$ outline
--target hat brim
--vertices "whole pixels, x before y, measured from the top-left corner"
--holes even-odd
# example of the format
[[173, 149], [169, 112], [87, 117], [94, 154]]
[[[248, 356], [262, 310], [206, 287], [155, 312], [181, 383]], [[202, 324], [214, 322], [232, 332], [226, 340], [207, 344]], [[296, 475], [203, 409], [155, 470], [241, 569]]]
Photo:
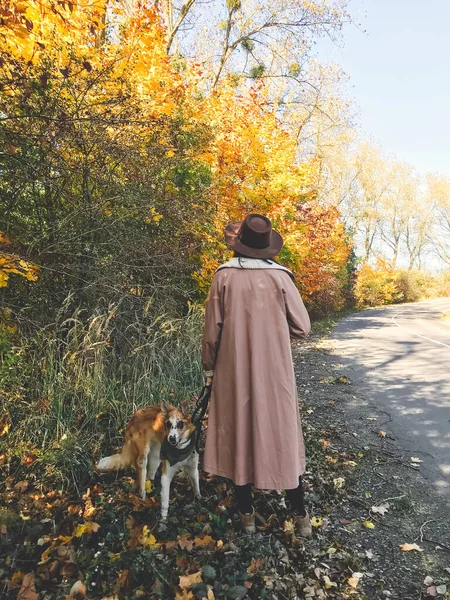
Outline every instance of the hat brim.
[[280, 252], [283, 246], [283, 240], [280, 234], [272, 228], [270, 245], [261, 249], [250, 247], [242, 243], [238, 236], [242, 221], [230, 223], [224, 230], [224, 235], [226, 243], [234, 250], [246, 256], [253, 258], [272, 258]]

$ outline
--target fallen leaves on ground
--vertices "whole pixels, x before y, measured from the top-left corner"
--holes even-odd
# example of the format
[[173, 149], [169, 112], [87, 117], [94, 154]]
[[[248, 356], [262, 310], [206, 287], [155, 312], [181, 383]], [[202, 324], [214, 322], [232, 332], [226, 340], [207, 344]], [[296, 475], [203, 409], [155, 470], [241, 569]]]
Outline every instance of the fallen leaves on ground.
[[195, 597], [191, 591], [183, 590], [179, 593], [177, 592], [175, 596], [175, 600], [194, 600]]
[[442, 585], [436, 586], [432, 585], [434, 586], [429, 586], [426, 591], [427, 594], [433, 597], [440, 595], [444, 596], [447, 592], [447, 588], [446, 585]]
[[363, 574], [358, 572], [354, 572], [350, 578], [348, 578], [348, 583], [351, 587], [356, 589], [359, 583], [361, 578], [362, 578]]
[[371, 511], [375, 514], [379, 514], [383, 516], [387, 513], [389, 508], [389, 504], [383, 504], [379, 506], [373, 506], [371, 507]]
[[182, 590], [190, 588], [194, 583], [201, 583], [202, 581], [202, 571], [199, 571], [192, 574], [179, 577], [179, 586]]
[[97, 523], [91, 521], [86, 523], [78, 525], [74, 530], [73, 535], [75, 537], [80, 537], [85, 534], [97, 533], [100, 527], [101, 526]]
[[419, 547], [416, 543], [405, 543], [401, 545], [400, 544], [400, 549], [404, 552], [414, 551], [423, 552], [423, 549]]
[[38, 600], [38, 594], [36, 593], [35, 582], [35, 577], [34, 573], [29, 573], [23, 576], [22, 584], [20, 588], [17, 596], [17, 600]]
[[194, 540], [190, 539], [190, 536], [186, 534], [182, 534], [184, 535], [178, 536], [178, 543], [179, 547], [183, 550], [185, 549], [189, 552], [191, 552], [193, 548], [194, 544]]
[[146, 548], [155, 548], [159, 547], [160, 544], [158, 544], [156, 539], [154, 535], [150, 532], [149, 528], [145, 525], [144, 524], [141, 534], [138, 539], [139, 539], [140, 544]]
[[205, 547], [211, 545], [215, 545], [215, 541], [211, 536], [207, 535], [203, 536], [205, 537], [199, 538], [195, 538], [194, 541], [194, 545], [197, 547]]

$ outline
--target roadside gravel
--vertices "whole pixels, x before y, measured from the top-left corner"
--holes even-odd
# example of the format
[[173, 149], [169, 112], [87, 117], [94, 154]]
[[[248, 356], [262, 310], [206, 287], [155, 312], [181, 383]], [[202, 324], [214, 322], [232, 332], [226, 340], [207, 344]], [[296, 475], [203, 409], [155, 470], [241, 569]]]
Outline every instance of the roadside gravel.
[[[354, 550], [357, 574], [362, 574], [357, 589], [370, 599], [390, 597], [405, 600], [416, 600], [420, 598], [450, 598], [450, 506], [435, 494], [420, 469], [420, 456], [414, 456], [392, 436], [389, 429], [390, 415], [378, 409], [350, 378], [349, 371], [333, 356], [333, 341], [327, 334], [320, 334], [294, 344], [293, 354], [304, 425], [310, 459], [310, 471], [305, 478], [310, 480], [311, 489], [308, 495], [311, 515], [326, 513], [324, 526], [316, 533]], [[342, 472], [335, 480], [336, 493], [342, 496], [340, 503], [326, 501], [327, 496], [314, 473], [314, 448], [321, 444], [331, 465], [342, 464]], [[421, 550], [403, 551], [399, 548], [404, 544], [417, 544]]]

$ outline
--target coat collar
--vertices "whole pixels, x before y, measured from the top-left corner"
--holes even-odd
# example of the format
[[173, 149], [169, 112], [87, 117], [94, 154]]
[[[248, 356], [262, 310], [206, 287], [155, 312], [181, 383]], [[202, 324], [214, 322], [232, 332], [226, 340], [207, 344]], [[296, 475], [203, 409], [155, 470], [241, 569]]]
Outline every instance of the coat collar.
[[292, 272], [286, 268], [281, 265], [270, 259], [261, 259], [241, 257], [233, 257], [232, 259], [220, 266], [218, 268], [216, 272], [224, 268], [250, 269], [260, 269], [281, 270], [287, 272], [293, 279], [294, 277]]

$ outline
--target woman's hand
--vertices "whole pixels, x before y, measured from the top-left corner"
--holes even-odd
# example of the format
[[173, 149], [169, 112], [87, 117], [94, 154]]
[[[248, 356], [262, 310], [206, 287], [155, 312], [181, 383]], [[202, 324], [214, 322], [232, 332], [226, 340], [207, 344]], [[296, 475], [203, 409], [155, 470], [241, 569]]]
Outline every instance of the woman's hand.
[[206, 386], [212, 386], [213, 381], [213, 377], [211, 377], [207, 376], [206, 379]]

